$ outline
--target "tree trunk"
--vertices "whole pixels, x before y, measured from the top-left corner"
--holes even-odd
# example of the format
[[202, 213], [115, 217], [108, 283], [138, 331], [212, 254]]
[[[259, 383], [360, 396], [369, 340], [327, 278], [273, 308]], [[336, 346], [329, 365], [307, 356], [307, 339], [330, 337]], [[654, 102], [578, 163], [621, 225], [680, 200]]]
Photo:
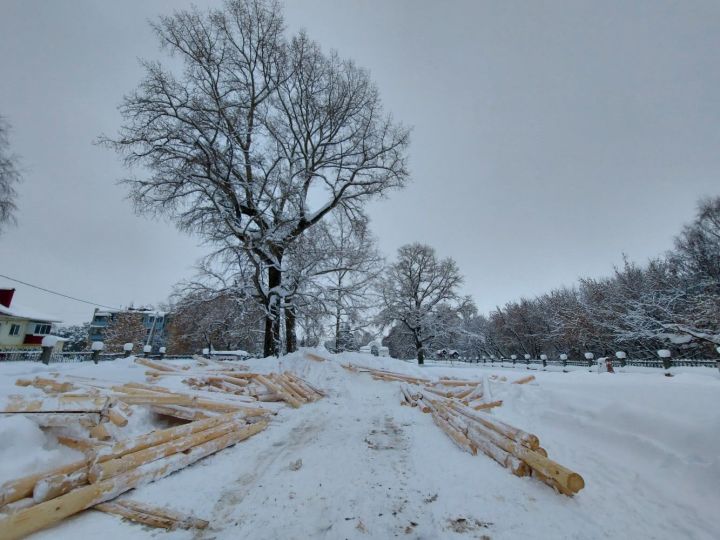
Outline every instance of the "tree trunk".
[[297, 351], [296, 322], [296, 309], [292, 301], [286, 303], [285, 308], [286, 339], [286, 349], [288, 354]]
[[272, 265], [268, 267], [268, 303], [266, 307], [264, 338], [264, 357], [280, 355], [279, 345], [280, 341], [280, 298], [277, 291], [281, 284], [282, 280], [282, 272], [276, 267]]
[[420, 341], [416, 335], [415, 340], [418, 362], [419, 366], [424, 364], [424, 349], [423, 345]]

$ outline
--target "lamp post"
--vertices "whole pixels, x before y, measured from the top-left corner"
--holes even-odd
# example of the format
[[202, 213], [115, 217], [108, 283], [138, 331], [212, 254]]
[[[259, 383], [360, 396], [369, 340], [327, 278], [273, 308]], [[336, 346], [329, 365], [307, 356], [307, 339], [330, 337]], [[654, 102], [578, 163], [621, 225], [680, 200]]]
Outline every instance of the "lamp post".
[[514, 367], [516, 362], [517, 356], [518, 355], [512, 354], [511, 357], [513, 367]]
[[209, 358], [210, 353], [210, 349], [209, 348], [205, 348], [202, 350], [202, 354], [205, 358]]
[[559, 355], [560, 360], [562, 361], [563, 371], [565, 371], [566, 366], [567, 368], [567, 363], [568, 355], [564, 353], [563, 353]]
[[163, 359], [166, 353], [166, 347], [162, 346], [164, 347], [160, 347], [158, 353], [159, 351], [160, 359]]
[[545, 354], [541, 354], [540, 357], [541, 361], [542, 361], [543, 368], [544, 370], [547, 366], [547, 355]]
[[584, 355], [586, 359], [588, 362], [588, 367], [592, 370], [594, 355], [592, 352], [585, 352]]
[[134, 343], [126, 343], [123, 345], [124, 357], [129, 357], [131, 354], [134, 347]]
[[657, 355], [661, 358], [663, 365], [664, 370], [665, 368], [665, 376], [669, 377], [673, 375], [669, 371], [672, 366], [671, 351], [667, 349], [662, 349], [657, 351]]
[[[719, 372], [720, 370], [720, 359], [719, 357], [716, 361], [716, 366], [718, 369]], [[717, 348], [716, 346], [716, 350], [720, 355], [720, 346], [718, 346]]]
[[150, 354], [152, 350], [152, 346], [148, 345], [145, 345], [143, 348], [143, 352], [145, 355], [149, 355]]
[[617, 351], [615, 354], [616, 358], [620, 361], [621, 368], [626, 366], [626, 360], [627, 356], [625, 352], [623, 351]]
[[530, 362], [531, 356], [530, 354], [525, 354], [524, 356], [526, 363], [526, 369], [529, 369]]
[[91, 349], [92, 353], [91, 358], [93, 362], [97, 365], [99, 361], [99, 356], [100, 352], [104, 349], [104, 343], [101, 341], [93, 341], [91, 345]]

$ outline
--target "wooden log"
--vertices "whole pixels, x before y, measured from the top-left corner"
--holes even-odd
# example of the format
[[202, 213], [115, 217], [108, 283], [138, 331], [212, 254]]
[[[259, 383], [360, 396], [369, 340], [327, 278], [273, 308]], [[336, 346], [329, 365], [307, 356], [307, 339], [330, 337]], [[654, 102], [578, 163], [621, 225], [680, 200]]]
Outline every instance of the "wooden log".
[[95, 438], [101, 441], [107, 441], [113, 438], [111, 433], [109, 432], [105, 423], [99, 423], [92, 427], [89, 432], [91, 437]]
[[305, 357], [311, 360], [318, 362], [323, 362], [327, 359], [323, 357], [314, 353], [309, 352], [305, 352]]
[[300, 385], [307, 388], [312, 391], [320, 397], [326, 397], [326, 393], [322, 390], [312, 385], [305, 380], [286, 370], [285, 374], [289, 377], [295, 382]]
[[257, 375], [255, 378], [258, 382], [262, 384], [271, 392], [282, 396], [284, 401], [291, 405], [294, 408], [298, 408], [303, 404], [291, 395], [286, 392], [282, 387], [276, 384], [265, 377], [261, 375]]
[[233, 432], [193, 448], [187, 453], [176, 454], [144, 465], [136, 469], [112, 479], [78, 488], [64, 495], [22, 510], [0, 519], [0, 531], [3, 531], [3, 540], [14, 540], [19, 539], [90, 507], [111, 500], [143, 483], [147, 483], [160, 479], [205, 457], [243, 440], [265, 428], [266, 422], [249, 425], [244, 431]]
[[488, 403], [470, 404], [468, 405], [474, 410], [486, 410], [501, 406], [502, 406], [503, 402], [502, 400], [493, 401]]
[[44, 391], [50, 393], [61, 393], [68, 392], [78, 389], [71, 382], [64, 382], [62, 383], [56, 380], [42, 377], [37, 377], [31, 381], [31, 385]]
[[531, 449], [536, 449], [539, 445], [539, 437], [509, 425], [491, 416], [480, 411], [475, 411], [458, 403], [452, 402], [448, 404], [460, 414], [482, 425], [488, 429], [492, 430]]
[[57, 475], [41, 479], [36, 484], [33, 490], [32, 499], [37, 503], [52, 499], [88, 483], [88, 468], [84, 467], [68, 474]]
[[70, 448], [83, 452], [94, 452], [98, 444], [106, 444], [92, 439], [62, 435], [58, 435], [57, 438], [58, 443]]
[[125, 427], [128, 423], [128, 419], [126, 415], [122, 411], [118, 401], [112, 400], [108, 405], [103, 414], [107, 419], [115, 425], [119, 427]]
[[34, 473], [21, 478], [3, 483], [0, 487], [0, 507], [27, 497], [32, 495], [34, 488], [38, 481], [48, 476], [70, 474], [83, 467], [87, 466], [89, 462], [88, 458], [64, 465], [38, 473]]
[[158, 430], [119, 442], [111, 446], [107, 447], [98, 448], [95, 453], [95, 461], [102, 462], [112, 459], [118, 458], [148, 448], [162, 444], [174, 439], [209, 429], [237, 419], [238, 417], [235, 413], [231, 413], [202, 420], [198, 420], [184, 425]]
[[535, 376], [533, 375], [529, 375], [516, 380], [511, 383], [514, 384], [525, 384], [535, 380]]
[[480, 436], [493, 443], [522, 461], [535, 472], [539, 473], [544, 477], [550, 478], [560, 486], [560, 491], [566, 494], [575, 494], [585, 487], [584, 479], [578, 474], [535, 451], [523, 445], [481, 425], [469, 425], [469, 430], [476, 433]]
[[147, 463], [181, 452], [232, 432], [242, 430], [244, 425], [233, 420], [215, 427], [172, 440], [166, 443], [132, 453], [122, 457], [95, 464], [88, 471], [87, 478], [90, 483], [96, 483], [129, 471]]
[[241, 412], [247, 416], [259, 416], [271, 413], [274, 411], [257, 407], [251, 407], [227, 401], [216, 401], [204, 398], [179, 394], [146, 395], [140, 394], [117, 395], [117, 398], [130, 404], [141, 405], [176, 405], [219, 412]]
[[24, 416], [32, 421], [40, 427], [66, 427], [70, 425], [79, 425], [83, 427], [90, 428], [97, 425], [101, 422], [102, 418], [100, 413], [94, 413], [60, 412], [56, 413], [50, 412], [38, 412], [34, 413], [12, 413]]
[[178, 527], [178, 523], [174, 520], [161, 516], [149, 514], [132, 509], [120, 504], [112, 502], [96, 504], [93, 509], [122, 517], [131, 521], [157, 528], [172, 530]]
[[473, 455], [477, 455], [477, 449], [473, 442], [469, 439], [460, 431], [448, 423], [448, 421], [435, 411], [432, 411], [431, 414], [434, 421], [461, 449], [467, 451]]
[[186, 407], [169, 405], [154, 405], [149, 408], [153, 413], [189, 421], [193, 421], [210, 418], [213, 414]]
[[143, 358], [135, 358], [135, 363], [143, 365], [159, 371], [166, 372], [177, 372], [181, 370], [176, 367], [169, 365], [163, 362], [159, 361], [154, 361], [149, 359]]
[[10, 395], [4, 404], [0, 405], [0, 413], [16, 413], [71, 412], [75, 413], [90, 412], [101, 413], [107, 407], [108, 397], [96, 397], [85, 394], [83, 395], [73, 395], [65, 394], [53, 397], [47, 397], [40, 399], [27, 399], [23, 396], [15, 395]]
[[186, 515], [176, 511], [171, 510], [167, 508], [163, 508], [148, 504], [126, 499], [115, 501], [119, 504], [126, 507], [146, 514], [166, 517], [176, 522], [178, 528], [187, 529], [193, 528], [198, 529], [204, 529], [209, 526], [209, 522], [205, 520], [197, 518], [191, 515]]
[[308, 388], [303, 386], [298, 383], [285, 372], [279, 376], [289, 388], [293, 390], [296, 394], [300, 396], [307, 402], [313, 402], [320, 398], [315, 392]]
[[81, 470], [87, 473], [88, 465], [92, 462], [100, 463], [168, 442], [168, 441], [220, 425], [237, 418], [236, 414], [227, 414], [174, 427], [156, 431], [110, 445], [96, 446], [90, 459], [77, 461], [67, 465], [24, 477], [20, 479], [3, 484], [0, 488], [0, 506], [10, 503], [33, 494], [36, 484], [45, 478], [48, 486], [58, 486], [64, 481], [64, 477], [71, 475]]
[[437, 384], [445, 386], [469, 386], [476, 387], [482, 384], [482, 381], [463, 380], [447, 379], [441, 379], [437, 381]]
[[302, 394], [298, 392], [288, 384], [288, 383], [281, 375], [275, 374], [271, 374], [269, 378], [276, 384], [282, 388], [290, 395], [302, 404], [310, 401]]

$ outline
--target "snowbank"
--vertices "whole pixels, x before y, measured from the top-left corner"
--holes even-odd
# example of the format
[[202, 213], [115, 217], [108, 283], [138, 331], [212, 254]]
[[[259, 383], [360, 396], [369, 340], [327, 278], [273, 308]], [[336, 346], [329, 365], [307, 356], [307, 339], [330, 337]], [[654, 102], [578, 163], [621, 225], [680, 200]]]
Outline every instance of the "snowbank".
[[[132, 491], [128, 497], [193, 513], [212, 522], [211, 536], [219, 540], [239, 538], [474, 538], [513, 539], [518, 537], [604, 539], [611, 538], [716, 539], [715, 514], [720, 502], [720, 376], [710, 370], [686, 370], [669, 379], [659, 369], [603, 375], [580, 368], [571, 372], [533, 371], [537, 381], [523, 386], [507, 383], [529, 373], [524, 369], [475, 366], [420, 366], [393, 359], [353, 353], [334, 355], [318, 349], [328, 362], [311, 361], [298, 352], [283, 358], [253, 359], [242, 362], [254, 371], [290, 370], [327, 392], [327, 398], [298, 409], [282, 408], [264, 433], [160, 481]], [[479, 379], [488, 374], [499, 378], [489, 384], [494, 398], [505, 402], [492, 413], [515, 426], [535, 433], [552, 458], [584, 475], [587, 487], [571, 500], [531, 478], [517, 478], [485, 456], [472, 456], [461, 451], [419, 410], [401, 406], [398, 384], [343, 370], [340, 364], [347, 362], [419, 376]], [[58, 446], [26, 419], [0, 420], [0, 474], [13, 477], [29, 470], [76, 459], [74, 453]], [[40, 364], [0, 364], [0, 395], [37, 390], [15, 387], [13, 380], [55, 370], [116, 381], [143, 380], [145, 369], [125, 359], [110, 362], [44, 366]], [[39, 539], [85, 538], [101, 533], [104, 540], [136, 538], [192, 539], [190, 532], [157, 533], [97, 512], [88, 512], [34, 536]], [[157, 419], [137, 412], [131, 420], [144, 430]], [[167, 385], [183, 385], [178, 377], [167, 379]], [[299, 470], [289, 467], [302, 459]]]

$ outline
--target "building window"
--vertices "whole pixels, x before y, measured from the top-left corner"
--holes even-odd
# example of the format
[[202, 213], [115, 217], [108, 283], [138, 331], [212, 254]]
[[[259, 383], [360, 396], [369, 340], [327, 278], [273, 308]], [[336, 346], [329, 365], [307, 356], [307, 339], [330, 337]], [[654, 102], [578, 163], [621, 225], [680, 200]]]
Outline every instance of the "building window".
[[50, 333], [51, 329], [51, 325], [39, 323], [35, 325], [34, 334], [37, 335], [46, 335]]
[[20, 332], [20, 325], [16, 324], [12, 324], [10, 330], [9, 335], [14, 336], [18, 335]]

